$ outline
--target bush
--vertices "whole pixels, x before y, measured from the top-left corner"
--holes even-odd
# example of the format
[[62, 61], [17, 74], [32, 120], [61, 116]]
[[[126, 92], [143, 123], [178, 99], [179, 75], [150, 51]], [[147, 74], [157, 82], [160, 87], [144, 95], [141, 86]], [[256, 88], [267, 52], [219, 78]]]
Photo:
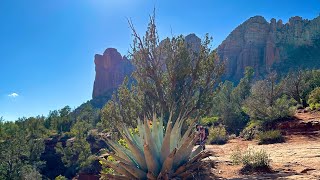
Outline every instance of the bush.
[[[101, 171], [101, 173], [106, 174], [115, 174], [114, 168], [113, 170], [111, 167], [107, 167], [109, 168], [103, 168]], [[110, 154], [107, 158], [107, 161], [114, 162], [116, 161]], [[104, 162], [100, 160], [99, 162], [101, 165], [105, 165], [105, 162]]]
[[60, 175], [56, 177], [55, 180], [66, 180], [68, 179], [64, 176]]
[[309, 95], [308, 102], [309, 105], [312, 110], [320, 108], [320, 87], [317, 88], [314, 89], [314, 91], [313, 89]]
[[268, 154], [264, 150], [254, 151], [253, 149], [249, 149], [243, 152], [238, 148], [231, 154], [231, 157], [232, 163], [238, 165], [238, 164], [242, 164], [243, 166], [242, 171], [269, 171], [270, 169], [270, 165], [271, 159], [270, 159]]
[[272, 130], [268, 131], [262, 132], [258, 135], [259, 143], [260, 144], [267, 144], [280, 143], [284, 142], [284, 138], [279, 130]]
[[224, 126], [218, 125], [220, 126], [215, 127], [211, 127], [209, 130], [208, 142], [211, 144], [220, 144], [218, 145], [225, 144], [228, 140], [228, 138], [226, 130]]
[[320, 109], [320, 103], [315, 103], [317, 104], [311, 104], [310, 107], [312, 110]]
[[260, 121], [256, 121], [252, 120], [253, 121], [250, 121], [244, 130], [240, 133], [240, 137], [244, 138], [246, 140], [253, 140], [260, 132], [261, 127], [261, 123]]
[[281, 119], [288, 117], [293, 116], [295, 111], [295, 107], [293, 107], [296, 103], [296, 101], [286, 95], [282, 95], [281, 85], [276, 85], [276, 80], [273, 76], [271, 79], [269, 78], [262, 81], [257, 81], [255, 85], [251, 88], [251, 94], [246, 100], [244, 104], [244, 109], [251, 119], [260, 120], [267, 124], [272, 123], [276, 120]]
[[200, 120], [200, 124], [208, 126], [211, 126], [217, 123], [218, 123], [219, 119], [219, 117], [215, 116], [213, 117], [207, 117], [203, 118]]

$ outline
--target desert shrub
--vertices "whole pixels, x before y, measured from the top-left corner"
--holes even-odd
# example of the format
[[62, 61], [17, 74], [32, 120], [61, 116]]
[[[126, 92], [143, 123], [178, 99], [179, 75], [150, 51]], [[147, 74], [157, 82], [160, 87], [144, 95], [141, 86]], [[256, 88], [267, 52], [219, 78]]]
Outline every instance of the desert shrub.
[[259, 143], [260, 144], [267, 144], [280, 143], [284, 142], [284, 138], [279, 130], [269, 130], [271, 131], [267, 131], [259, 133], [258, 137]]
[[26, 180], [33, 180], [42, 179], [42, 175], [33, 167], [29, 165], [26, 165], [28, 166], [24, 166], [22, 169], [21, 174], [21, 179]]
[[263, 150], [254, 150], [250, 148], [245, 151], [241, 151], [238, 147], [231, 155], [231, 157], [232, 163], [238, 165], [238, 164], [242, 164], [243, 166], [242, 171], [252, 171], [269, 170], [270, 168], [270, 164], [271, 160], [268, 154]]
[[211, 117], [207, 117], [203, 118], [200, 120], [200, 124], [208, 126], [211, 126], [217, 123], [218, 123], [219, 119], [219, 117], [215, 116]]
[[320, 108], [320, 87], [317, 88], [314, 89], [314, 91], [313, 89], [309, 95], [308, 102], [309, 105], [312, 110]]
[[253, 120], [248, 123], [248, 124], [243, 130], [240, 134], [240, 137], [245, 139], [246, 140], [253, 140], [259, 133], [261, 129], [261, 121], [257, 121]]
[[60, 175], [56, 177], [55, 180], [66, 180], [68, 179], [64, 176]]
[[317, 104], [311, 104], [310, 107], [312, 110], [320, 109], [320, 103], [315, 103]]
[[271, 74], [267, 79], [260, 81], [256, 82], [251, 89], [251, 95], [246, 100], [244, 104], [245, 109], [247, 114], [249, 115], [251, 119], [256, 119], [261, 121], [265, 124], [272, 124], [276, 120], [282, 119], [288, 117], [293, 116], [295, 109], [293, 106], [298, 102], [286, 95], [283, 95], [283, 88], [281, 84], [277, 84], [277, 78], [276, 74]]
[[209, 130], [208, 142], [211, 144], [225, 144], [228, 140], [228, 138], [226, 130], [224, 126], [218, 125], [220, 126], [215, 127], [211, 127]]
[[[101, 173], [106, 174], [115, 174], [114, 168], [113, 170], [111, 167], [107, 167], [109, 168], [103, 168], [101, 171]], [[111, 156], [109, 156], [105, 159], [109, 162], [115, 162], [116, 160]], [[106, 165], [106, 163], [100, 160], [101, 161], [99, 161], [101, 165]]]

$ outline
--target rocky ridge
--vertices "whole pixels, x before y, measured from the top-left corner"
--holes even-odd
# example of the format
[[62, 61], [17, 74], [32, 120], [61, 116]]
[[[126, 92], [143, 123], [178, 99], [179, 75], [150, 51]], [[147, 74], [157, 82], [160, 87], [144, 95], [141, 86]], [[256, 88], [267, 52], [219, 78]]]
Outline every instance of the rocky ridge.
[[217, 49], [218, 54], [222, 60], [225, 60], [226, 64], [226, 79], [237, 82], [243, 75], [244, 70], [246, 66], [250, 66], [254, 68], [256, 77], [261, 77], [273, 70], [274, 65], [287, 60], [292, 50], [305, 45], [312, 46], [315, 39], [320, 38], [320, 16], [312, 20], [307, 20], [297, 16], [290, 18], [287, 23], [283, 24], [282, 20], [271, 19], [269, 23], [263, 16], [256, 16], [249, 19], [240, 25], [234, 30], [230, 34]]
[[95, 67], [96, 74], [94, 83], [93, 92], [92, 96], [93, 98], [101, 96], [105, 93], [110, 90], [115, 89], [121, 84], [125, 77], [125, 76], [130, 75], [133, 69], [133, 67], [129, 60], [124, 56], [120, 56], [122, 55], [114, 48], [107, 48], [103, 54], [104, 55], [96, 54], [94, 59]]
[[[263, 16], [255, 16], [250, 18], [233, 30], [216, 50], [221, 60], [225, 61], [226, 73], [224, 79], [238, 82], [243, 76], [244, 70], [248, 65], [254, 68], [256, 78], [260, 78], [274, 70], [284, 72], [294, 66], [304, 68], [309, 67], [320, 67], [320, 15], [312, 20], [307, 20], [297, 16], [290, 18], [288, 22], [284, 24], [282, 20], [271, 19], [269, 23]], [[133, 67], [130, 61], [119, 53], [115, 48], [107, 48], [103, 55], [95, 54], [95, 67], [96, 73], [92, 98], [98, 97], [109, 91], [117, 88], [122, 82], [125, 76], [130, 75], [133, 70]], [[190, 34], [185, 37], [188, 44], [191, 44], [191, 48], [195, 50], [200, 46], [201, 40], [194, 34]], [[298, 60], [290, 61], [294, 55]], [[312, 52], [307, 52], [309, 48]]]

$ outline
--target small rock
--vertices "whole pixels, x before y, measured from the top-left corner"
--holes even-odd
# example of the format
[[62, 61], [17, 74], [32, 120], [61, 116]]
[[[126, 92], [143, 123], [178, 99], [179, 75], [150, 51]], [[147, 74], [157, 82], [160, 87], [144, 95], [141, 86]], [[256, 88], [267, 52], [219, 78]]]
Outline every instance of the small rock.
[[300, 173], [307, 173], [308, 171], [312, 171], [317, 169], [309, 168], [305, 168], [307, 169], [303, 169]]

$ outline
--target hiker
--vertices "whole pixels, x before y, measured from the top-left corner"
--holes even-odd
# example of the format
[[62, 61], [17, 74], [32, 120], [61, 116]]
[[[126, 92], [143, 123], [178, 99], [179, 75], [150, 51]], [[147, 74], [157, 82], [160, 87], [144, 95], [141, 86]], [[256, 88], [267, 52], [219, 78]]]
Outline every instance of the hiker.
[[199, 133], [199, 145], [204, 146], [205, 142], [205, 140], [207, 136], [206, 128], [205, 128], [202, 126], [197, 124], [196, 127], [196, 129]]

